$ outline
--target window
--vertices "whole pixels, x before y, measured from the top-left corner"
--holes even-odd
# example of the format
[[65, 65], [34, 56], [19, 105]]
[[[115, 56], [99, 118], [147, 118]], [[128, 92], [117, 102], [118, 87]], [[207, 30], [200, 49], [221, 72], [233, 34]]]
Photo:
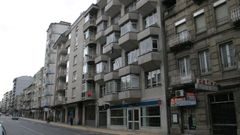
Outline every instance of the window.
[[73, 61], [73, 65], [76, 65], [77, 63], [77, 55], [75, 55]]
[[201, 14], [195, 17], [195, 23], [196, 33], [201, 33], [206, 31], [207, 30], [206, 27], [206, 22], [204, 13]]
[[227, 2], [223, 3], [215, 7], [215, 11], [216, 23], [217, 25], [221, 25], [227, 22], [228, 20], [228, 8], [226, 3]]
[[76, 90], [75, 86], [73, 89], [72, 87], [72, 96], [71, 94], [72, 98], [75, 98], [76, 93], [75, 95]]
[[85, 23], [91, 20], [92, 18], [93, 20], [93, 16], [91, 14], [87, 14], [87, 16], [85, 16]]
[[105, 93], [106, 95], [111, 94], [113, 94], [119, 92], [120, 88], [120, 81], [118, 80], [114, 80], [106, 82], [105, 87]]
[[118, 57], [120, 58], [115, 58], [117, 59], [113, 60], [113, 70], [116, 70], [122, 67], [123, 65], [122, 61], [122, 57]]
[[82, 84], [83, 90], [83, 92], [92, 91], [93, 91], [95, 87], [94, 88], [94, 83], [90, 82], [86, 82]]
[[134, 50], [128, 53], [127, 55], [128, 59], [126, 60], [128, 60], [128, 64], [131, 64], [138, 61], [139, 51], [137, 48], [136, 50]]
[[161, 78], [160, 69], [156, 69], [158, 70], [151, 71], [146, 73], [147, 78], [146, 79], [146, 85], [147, 83], [146, 87], [149, 88], [153, 87], [160, 86]]
[[230, 42], [226, 43], [220, 46], [221, 56], [222, 63], [223, 69], [225, 69], [232, 68], [236, 66], [236, 60], [235, 55], [236, 57], [235, 50], [235, 49], [232, 43], [233, 42]]
[[184, 57], [180, 59], [179, 59], [178, 63], [179, 62], [180, 77], [183, 78], [187, 78], [191, 75], [190, 66], [190, 58], [188, 57]]
[[120, 20], [120, 13], [117, 14], [117, 15], [111, 18], [111, 25], [118, 25], [118, 21]]
[[106, 37], [106, 43], [107, 45], [111, 43], [117, 43], [120, 36], [119, 33], [115, 32], [114, 32], [110, 34]]
[[121, 89], [122, 91], [132, 89], [139, 89], [139, 76], [137, 75], [130, 74], [132, 75], [126, 75], [128, 76], [121, 77]]
[[78, 46], [79, 40], [78, 31], [79, 33], [79, 28], [80, 27], [76, 26], [75, 33], [75, 47]]
[[111, 112], [111, 125], [125, 125], [125, 120], [126, 122], [125, 117], [124, 110], [122, 109], [113, 109], [115, 110], [111, 110], [110, 114]]
[[96, 66], [96, 73], [106, 73], [107, 71], [107, 62], [99, 62], [101, 63], [97, 63]]
[[144, 20], [145, 25], [145, 29], [146, 28], [153, 25], [157, 24], [158, 20], [158, 18], [156, 10], [155, 11], [150, 14], [151, 15], [146, 16]]
[[73, 72], [73, 76], [72, 80], [75, 81], [77, 80], [77, 72], [75, 71]]
[[127, 33], [130, 32], [137, 32], [137, 22], [131, 21], [130, 21], [126, 23], [122, 26], [121, 27], [121, 36], [122, 36]]
[[199, 60], [200, 70], [201, 74], [205, 74], [210, 72], [211, 70], [210, 61], [209, 52], [210, 51], [207, 50], [199, 52]]
[[95, 67], [94, 69], [95, 65], [91, 65], [86, 63], [84, 63], [83, 68], [83, 74], [86, 74], [93, 75], [93, 74], [95, 70]]
[[140, 48], [139, 47], [140, 51], [140, 55], [146, 54], [146, 53], [154, 51], [157, 51], [158, 45], [158, 39], [153, 37], [150, 37], [140, 42], [139, 46]]
[[146, 127], [160, 127], [161, 125], [160, 111], [160, 107], [158, 106], [149, 106], [145, 107], [142, 107], [141, 110], [141, 126]]

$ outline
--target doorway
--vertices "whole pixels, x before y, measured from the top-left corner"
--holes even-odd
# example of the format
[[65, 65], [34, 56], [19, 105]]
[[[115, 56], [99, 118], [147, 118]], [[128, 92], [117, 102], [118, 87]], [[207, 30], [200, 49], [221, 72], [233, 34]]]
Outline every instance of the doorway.
[[139, 130], [140, 128], [140, 108], [128, 108], [127, 111], [127, 125], [129, 130]]
[[210, 95], [209, 97], [211, 113], [212, 130], [212, 134], [215, 135], [237, 135], [237, 124], [235, 106], [233, 93], [222, 93], [220, 94], [214, 95]]

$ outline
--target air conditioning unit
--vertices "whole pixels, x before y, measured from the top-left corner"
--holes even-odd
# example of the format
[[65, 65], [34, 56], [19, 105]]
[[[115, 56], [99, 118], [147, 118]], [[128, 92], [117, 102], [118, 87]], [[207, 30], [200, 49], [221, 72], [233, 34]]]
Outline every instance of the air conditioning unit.
[[183, 97], [184, 95], [184, 90], [176, 90], [175, 93], [175, 97]]

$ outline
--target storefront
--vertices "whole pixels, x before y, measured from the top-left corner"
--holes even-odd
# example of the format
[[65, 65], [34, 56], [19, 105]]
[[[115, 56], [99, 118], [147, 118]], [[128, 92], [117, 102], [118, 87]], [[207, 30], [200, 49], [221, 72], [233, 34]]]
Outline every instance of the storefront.
[[110, 128], [114, 129], [118, 129], [135, 130], [141, 130], [149, 127], [153, 129], [155, 128], [159, 129], [160, 126], [161, 128], [161, 109], [160, 104], [161, 106], [161, 101], [159, 100], [154, 100], [150, 101], [141, 101], [143, 102], [125, 104], [117, 105], [110, 106]]

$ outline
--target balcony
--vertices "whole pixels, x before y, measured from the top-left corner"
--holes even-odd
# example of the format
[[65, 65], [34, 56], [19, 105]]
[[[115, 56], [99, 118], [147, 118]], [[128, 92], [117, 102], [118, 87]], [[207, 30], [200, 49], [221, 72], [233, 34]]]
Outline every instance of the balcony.
[[106, 14], [112, 17], [116, 15], [116, 14], [120, 12], [121, 8], [121, 2], [120, 4], [119, 0], [110, 0], [106, 1], [108, 2], [105, 8], [105, 12], [108, 13]]
[[106, 41], [105, 34], [104, 36], [104, 31], [102, 30], [98, 32], [97, 33], [95, 37], [96, 41], [97, 41], [102, 44], [103, 43]]
[[121, 37], [120, 36], [118, 43], [119, 41], [119, 46], [126, 51], [130, 51], [135, 49], [139, 47], [138, 46], [137, 33], [135, 32], [129, 32], [125, 34]]
[[159, 67], [161, 63], [162, 58], [161, 53], [162, 52], [150, 52], [145, 54], [144, 54], [140, 56], [139, 55], [138, 61], [138, 65], [139, 65], [145, 69], [146, 70], [151, 70], [155, 68], [155, 67]]
[[157, 4], [157, 0], [138, 0], [138, 2], [136, 4], [136, 8], [139, 12], [139, 13], [143, 15], [141, 16], [145, 16], [150, 13], [156, 9], [158, 2]]
[[117, 44], [119, 43], [109, 43], [111, 44], [104, 45], [103, 48], [103, 54], [107, 55], [112, 58], [115, 58], [121, 55], [121, 49], [119, 45]]
[[95, 55], [91, 54], [92, 55], [85, 55], [84, 60], [84, 62], [90, 63], [88, 64], [94, 63], [95, 59]]
[[97, 24], [98, 24], [104, 21], [108, 21], [108, 16], [104, 14], [101, 15], [101, 16], [97, 18], [96, 23]]
[[66, 83], [64, 82], [60, 82], [58, 83], [57, 83], [56, 87], [56, 91], [59, 92], [65, 91], [66, 89]]
[[160, 33], [160, 28], [158, 27], [151, 26], [138, 33], [137, 37], [138, 41], [140, 41], [150, 36], [158, 36]]
[[84, 43], [85, 47], [87, 46], [92, 47], [96, 46], [95, 37], [95, 35], [91, 35], [90, 37], [86, 39]]
[[95, 58], [95, 62], [96, 64], [100, 62], [107, 61], [108, 61], [108, 56], [104, 55], [99, 55], [99, 56]]
[[96, 4], [101, 8], [105, 7], [107, 4], [107, 0], [97, 0]]
[[113, 32], [120, 32], [120, 30], [119, 25], [113, 25], [109, 26], [104, 32], [105, 37], [106, 36], [112, 33]]
[[85, 31], [90, 28], [95, 28], [96, 26], [96, 19], [90, 19], [90, 20], [86, 22], [83, 26], [83, 31]]
[[112, 93], [110, 94], [104, 95], [102, 98], [103, 101], [108, 102], [114, 102], [119, 100], [118, 97], [118, 93]]
[[119, 70], [119, 76], [124, 76], [130, 74], [140, 74], [140, 67], [137, 65], [129, 65], [120, 69]]
[[134, 2], [136, 0], [119, 0], [120, 2], [121, 3], [126, 6]]
[[83, 75], [83, 80], [88, 81], [93, 81], [94, 79], [94, 75], [93, 71], [91, 71]]
[[234, 26], [239, 27], [240, 27], [240, 7], [239, 6], [231, 10], [231, 19], [234, 25]]
[[67, 54], [67, 50], [65, 46], [62, 45], [59, 49], [59, 54], [66, 55]]
[[96, 98], [94, 90], [89, 90], [85, 92], [82, 92], [82, 93], [81, 97], [82, 95], [82, 100], [86, 100], [84, 101], [89, 100], [95, 100]]
[[190, 48], [192, 44], [193, 44], [191, 35], [189, 31], [185, 31], [181, 32], [172, 37], [169, 38], [168, 44], [172, 52], [173, 51], [180, 51], [184, 49]]
[[96, 74], [94, 77], [94, 81], [100, 84], [103, 84], [104, 82], [104, 74], [106, 73], [98, 73], [100, 74]]
[[134, 100], [141, 98], [141, 90], [139, 89], [129, 89], [127, 90], [126, 90], [119, 92], [119, 100], [129, 101]]
[[59, 58], [58, 65], [59, 66], [66, 66], [67, 64], [68, 58], [66, 56], [62, 56]]
[[137, 21], [139, 17], [138, 13], [131, 12], [126, 14], [122, 17], [121, 17], [119, 21], [118, 22], [119, 25], [122, 25], [126, 22], [130, 20]]
[[60, 69], [58, 72], [58, 78], [65, 78], [67, 73], [68, 72], [64, 69]]
[[194, 83], [196, 80], [195, 74], [194, 73], [190, 73], [190, 74], [184, 76], [180, 76], [179, 73], [179, 71], [177, 71], [178, 73], [176, 73], [170, 77], [170, 86], [174, 87], [175, 86], [179, 86], [181, 85]]
[[108, 73], [104, 75], [104, 82], [108, 82], [107, 81], [119, 79], [119, 76], [117, 71], [113, 71], [113, 72]]

